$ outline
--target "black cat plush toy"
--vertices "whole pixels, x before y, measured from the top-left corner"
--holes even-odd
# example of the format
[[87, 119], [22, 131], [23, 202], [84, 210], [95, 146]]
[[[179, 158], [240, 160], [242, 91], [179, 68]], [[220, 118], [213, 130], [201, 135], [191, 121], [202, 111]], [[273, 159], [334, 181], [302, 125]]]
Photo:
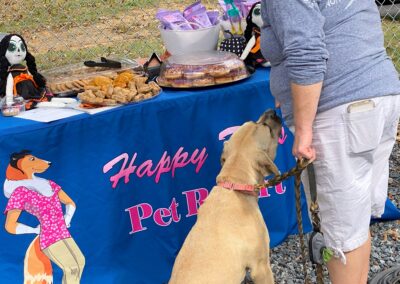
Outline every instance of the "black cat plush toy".
[[259, 1], [253, 5], [246, 19], [247, 25], [244, 34], [247, 43], [245, 48], [240, 58], [245, 61], [246, 65], [254, 68], [258, 66], [263, 66], [265, 67], [270, 66], [269, 62], [264, 58], [261, 52], [260, 45], [260, 27], [264, 24], [261, 15], [261, 5]]

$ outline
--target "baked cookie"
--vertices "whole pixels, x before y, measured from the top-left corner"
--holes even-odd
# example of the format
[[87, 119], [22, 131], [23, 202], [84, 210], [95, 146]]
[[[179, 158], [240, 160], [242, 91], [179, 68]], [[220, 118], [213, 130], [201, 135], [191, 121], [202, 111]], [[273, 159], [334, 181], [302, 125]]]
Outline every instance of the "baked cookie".
[[212, 76], [215, 77], [222, 77], [228, 75], [230, 71], [230, 69], [224, 66], [216, 65], [206, 66], [206, 72]]
[[181, 88], [188, 88], [192, 87], [192, 82], [188, 80], [182, 79], [178, 79], [176, 80], [172, 80], [171, 83], [172, 87]]
[[233, 77], [229, 76], [224, 76], [226, 77], [221, 77], [215, 78], [215, 83], [218, 84], [223, 84], [235, 81], [233, 79]]
[[184, 73], [183, 77], [190, 80], [202, 78], [205, 76], [205, 72], [201, 69], [203, 68], [194, 68], [196, 69], [188, 70], [188, 71]]
[[165, 78], [160, 76], [160, 77], [157, 78], [157, 83], [161, 86], [166, 87], [170, 87], [172, 86], [171, 81]]
[[176, 79], [182, 78], [183, 74], [183, 69], [179, 67], [169, 67], [171, 68], [167, 68], [164, 73], [164, 77], [167, 79], [175, 80]]
[[201, 78], [193, 80], [192, 83], [194, 87], [198, 87], [211, 86], [215, 84], [215, 81], [213, 77], [203, 77], [205, 78]]

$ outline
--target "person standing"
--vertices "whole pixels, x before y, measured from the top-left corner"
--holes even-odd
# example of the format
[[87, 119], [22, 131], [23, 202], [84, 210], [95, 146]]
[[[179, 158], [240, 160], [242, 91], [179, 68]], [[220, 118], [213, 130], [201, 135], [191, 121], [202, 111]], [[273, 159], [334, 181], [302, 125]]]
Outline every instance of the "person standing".
[[298, 158], [306, 158], [314, 161], [322, 231], [326, 245], [334, 251], [335, 255], [327, 264], [331, 283], [350, 284], [367, 283], [371, 246], [369, 228], [371, 216], [379, 217], [383, 214], [387, 195], [389, 168], [389, 158], [394, 145], [400, 112], [400, 84], [398, 74], [384, 47], [382, 27], [378, 9], [374, 0], [261, 0], [263, 24], [261, 31], [261, 46], [263, 54], [271, 63], [270, 84], [271, 92], [280, 105], [284, 119], [295, 135], [293, 154]]

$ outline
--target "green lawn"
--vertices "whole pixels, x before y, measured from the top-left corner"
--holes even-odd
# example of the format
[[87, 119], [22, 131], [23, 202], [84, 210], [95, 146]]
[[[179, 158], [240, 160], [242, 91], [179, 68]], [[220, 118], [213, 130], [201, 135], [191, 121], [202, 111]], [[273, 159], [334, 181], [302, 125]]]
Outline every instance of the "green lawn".
[[383, 23], [383, 30], [385, 34], [385, 45], [388, 53], [391, 58], [396, 66], [397, 71], [400, 72], [400, 22], [399, 20], [395, 21], [384, 20]]
[[146, 54], [150, 53], [154, 51], [161, 55], [162, 51], [162, 43], [160, 39], [149, 39], [145, 41], [136, 41], [124, 43], [116, 45], [108, 45], [110, 46], [100, 45], [96, 47], [85, 48], [74, 50], [52, 51], [42, 54], [36, 55], [36, 61], [39, 63], [43, 70], [52, 68], [57, 66], [61, 66], [66, 64], [80, 62], [79, 58], [89, 58], [87, 59], [96, 58], [98, 61], [101, 56], [113, 57], [117, 57], [121, 56], [127, 58], [139, 58]]
[[123, 11], [131, 9], [137, 9], [159, 5], [157, 0], [65, 0], [19, 0], [9, 1], [5, 0], [5, 4], [0, 11], [0, 31], [14, 31], [18, 33], [22, 33], [28, 29], [35, 31], [39, 29], [52, 29], [61, 27], [66, 28], [80, 25], [84, 23], [90, 23], [101, 20], [105, 17], [110, 17]]

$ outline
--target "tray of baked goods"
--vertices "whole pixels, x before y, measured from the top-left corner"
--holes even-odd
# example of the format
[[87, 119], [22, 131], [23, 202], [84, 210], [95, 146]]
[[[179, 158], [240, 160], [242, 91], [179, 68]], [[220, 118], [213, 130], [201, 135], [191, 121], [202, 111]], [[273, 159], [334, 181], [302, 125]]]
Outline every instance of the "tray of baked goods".
[[94, 77], [102, 76], [112, 78], [116, 78], [120, 73], [131, 70], [135, 70], [139, 71], [141, 67], [136, 61], [128, 59], [107, 59], [102, 57], [99, 62], [91, 61], [87, 61], [80, 63], [74, 64], [43, 71], [42, 73], [46, 79], [46, 86], [50, 92], [59, 97], [73, 96], [85, 89], [85, 86], [90, 85]]
[[190, 54], [173, 55], [163, 62], [160, 73], [156, 80], [161, 87], [182, 88], [198, 88], [225, 84], [240, 81], [247, 78], [251, 75], [248, 71], [244, 63], [236, 54], [220, 51], [208, 51], [210, 52], [205, 52]]
[[125, 104], [136, 103], [153, 98], [161, 92], [161, 88], [154, 81], [148, 82], [148, 78], [131, 70], [126, 70], [115, 76], [99, 75], [91, 78], [83, 88], [83, 91], [78, 94], [78, 97], [82, 104], [89, 106], [111, 106], [121, 104]]

